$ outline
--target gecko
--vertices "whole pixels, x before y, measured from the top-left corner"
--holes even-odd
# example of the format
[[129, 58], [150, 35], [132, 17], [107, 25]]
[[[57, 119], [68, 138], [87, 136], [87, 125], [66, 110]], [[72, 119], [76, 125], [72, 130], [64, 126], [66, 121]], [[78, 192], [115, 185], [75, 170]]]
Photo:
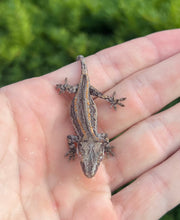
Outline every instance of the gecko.
[[88, 70], [86, 65], [84, 56], [80, 55], [76, 57], [78, 62], [79, 60], [81, 64], [81, 75], [80, 80], [78, 84], [73, 86], [73, 85], [68, 84], [68, 80], [69, 79], [65, 78], [65, 84], [57, 84], [56, 88], [60, 94], [66, 92], [75, 94], [71, 104], [70, 113], [74, 129], [75, 129], [76, 135], [68, 135], [67, 140], [69, 147], [69, 151], [65, 156], [69, 157], [70, 160], [75, 158], [77, 154], [80, 159], [80, 163], [84, 174], [86, 177], [91, 178], [95, 175], [97, 171], [101, 161], [103, 160], [105, 154], [109, 155], [113, 155], [113, 146], [110, 146], [108, 136], [106, 133], [98, 133], [97, 128], [97, 109], [94, 101], [92, 97], [93, 96], [103, 99], [110, 103], [113, 108], [116, 109], [116, 105], [124, 106], [123, 102], [126, 98], [115, 99], [115, 91], [112, 96], [104, 95], [90, 84], [90, 82], [88, 74]]

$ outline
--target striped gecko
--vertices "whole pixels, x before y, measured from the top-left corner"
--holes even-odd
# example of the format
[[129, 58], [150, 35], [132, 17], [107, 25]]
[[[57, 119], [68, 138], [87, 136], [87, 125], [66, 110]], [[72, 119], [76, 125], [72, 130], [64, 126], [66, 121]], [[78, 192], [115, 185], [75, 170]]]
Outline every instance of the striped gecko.
[[87, 67], [85, 63], [85, 59], [81, 54], [77, 58], [81, 64], [81, 77], [78, 85], [73, 86], [67, 83], [67, 77], [64, 84], [57, 84], [56, 87], [59, 93], [67, 91], [69, 93], [75, 93], [71, 106], [71, 116], [75, 131], [77, 135], [68, 135], [67, 138], [69, 147], [69, 151], [66, 155], [70, 159], [74, 159], [77, 153], [80, 158], [80, 162], [83, 172], [88, 178], [92, 178], [96, 173], [99, 165], [103, 158], [105, 153], [113, 155], [112, 146], [110, 146], [108, 137], [106, 133], [97, 133], [97, 111], [96, 106], [91, 96], [95, 96], [103, 99], [107, 101], [116, 109], [116, 105], [125, 106], [121, 103], [127, 98], [114, 99], [115, 93], [111, 96], [104, 95], [91, 85], [89, 79], [88, 74]]

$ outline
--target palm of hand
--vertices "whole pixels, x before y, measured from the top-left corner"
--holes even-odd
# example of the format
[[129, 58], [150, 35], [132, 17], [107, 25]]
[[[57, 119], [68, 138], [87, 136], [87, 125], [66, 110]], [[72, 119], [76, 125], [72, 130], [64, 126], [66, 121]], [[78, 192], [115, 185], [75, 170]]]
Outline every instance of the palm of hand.
[[[95, 177], [91, 179], [86, 178], [82, 173], [78, 159], [72, 162], [63, 157], [67, 150], [66, 135], [73, 133], [71, 122], [69, 118], [69, 107], [72, 97], [68, 96], [57, 96], [54, 85], [59, 81], [63, 82], [65, 75], [65, 71], [71, 72], [75, 72], [77, 77], [74, 77], [74, 81], [78, 82], [79, 65], [73, 64], [70, 66], [45, 76], [28, 80], [3, 88], [0, 96], [1, 104], [1, 122], [0, 159], [1, 170], [0, 172], [1, 184], [0, 188], [1, 196], [0, 202], [2, 211], [0, 214], [0, 219], [8, 219], [10, 215], [14, 219], [85, 219], [141, 219], [155, 219], [164, 213], [165, 209], [157, 214], [151, 214], [147, 206], [151, 204], [151, 208], [157, 204], [152, 205], [155, 201], [160, 202], [158, 191], [152, 184], [155, 172], [157, 176], [168, 166], [162, 162], [166, 157], [178, 148], [174, 148], [160, 153], [154, 140], [154, 136], [145, 134], [141, 131], [146, 129], [147, 122], [130, 129], [114, 141], [113, 146], [123, 146], [115, 149], [116, 156], [105, 160], [101, 165]], [[150, 115], [162, 107], [162, 103], [156, 104], [154, 108], [150, 108], [142, 111], [138, 99], [134, 101], [130, 90], [128, 94], [122, 94], [128, 97], [127, 105], [127, 109], [120, 109], [115, 112], [107, 105], [101, 104], [101, 101], [97, 101], [100, 121], [99, 125], [112, 137], [126, 129], [135, 123]], [[135, 72], [142, 68], [147, 68], [146, 72], [149, 71], [148, 66], [156, 63], [155, 58], [147, 55], [145, 51], [136, 53], [144, 54], [146, 63], [135, 65], [133, 72]], [[128, 187], [121, 191], [115, 196], [111, 197], [111, 191], [132, 179], [137, 177], [144, 172], [147, 172], [136, 181]], [[133, 77], [136, 78], [138, 74], [134, 75], [111, 91], [118, 90], [117, 94], [124, 90], [127, 92], [129, 87], [128, 80], [132, 82]], [[104, 79], [104, 89], [101, 85], [103, 91], [114, 86], [108, 84], [109, 80]], [[92, 59], [91, 68], [98, 77], [95, 65], [96, 61]], [[119, 48], [115, 48], [103, 53], [106, 54], [111, 53], [117, 54]], [[147, 170], [157, 165], [159, 163], [163, 164], [152, 171]], [[169, 140], [169, 135], [166, 139], [163, 135], [157, 140]], [[162, 55], [162, 60], [170, 55], [170, 51], [169, 54]], [[162, 173], [161, 180], [168, 182]], [[135, 41], [134, 44], [126, 47], [133, 49], [135, 45]], [[102, 77], [102, 68], [99, 71], [99, 77]], [[162, 183], [158, 181], [158, 187], [162, 186], [164, 187]], [[180, 128], [176, 126], [176, 131], [178, 134]], [[119, 71], [116, 65], [114, 73]], [[148, 88], [143, 88], [145, 92], [149, 92]], [[122, 67], [126, 73], [127, 67]], [[154, 100], [150, 97], [148, 101], [149, 102]], [[139, 141], [145, 148], [140, 147]], [[148, 204], [143, 204], [145, 199]], [[152, 200], [148, 199], [152, 194]], [[101, 121], [108, 116], [107, 120]], [[130, 107], [134, 108], [132, 113]], [[162, 38], [161, 33], [158, 38]], [[145, 43], [145, 39], [140, 41]], [[163, 132], [159, 131], [159, 135]]]
[[[1, 165], [2, 171], [6, 177], [2, 183], [5, 189], [6, 194], [0, 198], [5, 201], [4, 206], [4, 213], [1, 213], [4, 219], [8, 211], [14, 209], [14, 219], [26, 218], [31, 219], [58, 219], [58, 215], [62, 218], [79, 219], [82, 217], [88, 219], [88, 212], [100, 205], [102, 213], [98, 216], [104, 219], [109, 218], [113, 215], [110, 199], [110, 191], [105, 174], [99, 174], [96, 180], [89, 180], [82, 174], [78, 160], [70, 161], [63, 157], [68, 148], [66, 140], [67, 130], [72, 133], [69, 117], [69, 111], [60, 103], [65, 98], [60, 98], [53, 87], [51, 88], [44, 80], [38, 79], [33, 79], [15, 85], [11, 85], [11, 90], [5, 87], [4, 92], [9, 97], [9, 101], [4, 95], [0, 96], [3, 103], [1, 111], [3, 116], [2, 123], [4, 130], [4, 135], [8, 137], [8, 143], [2, 145], [1, 152]], [[64, 121], [68, 121], [67, 126]], [[90, 214], [92, 219], [93, 213]]]

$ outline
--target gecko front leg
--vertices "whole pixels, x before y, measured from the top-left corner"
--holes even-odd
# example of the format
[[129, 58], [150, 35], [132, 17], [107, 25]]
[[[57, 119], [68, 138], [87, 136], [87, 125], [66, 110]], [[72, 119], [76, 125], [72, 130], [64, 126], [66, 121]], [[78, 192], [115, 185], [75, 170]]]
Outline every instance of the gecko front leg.
[[114, 91], [112, 96], [105, 95], [92, 86], [90, 86], [90, 94], [97, 97], [101, 98], [109, 102], [114, 109], [116, 109], [116, 106], [117, 104], [121, 106], [122, 107], [124, 107], [124, 104], [121, 102], [123, 101], [127, 98], [124, 97], [119, 99], [115, 99], [115, 93]]
[[70, 158], [69, 159], [69, 160], [73, 159], [74, 161], [77, 152], [75, 142], [76, 144], [79, 140], [79, 137], [74, 135], [68, 135], [67, 138], [68, 143], [69, 147], [69, 151], [64, 155]]
[[63, 84], [58, 84], [57, 83], [56, 88], [59, 92], [59, 94], [64, 93], [66, 91], [69, 93], [76, 93], [78, 89], [79, 84], [78, 86], [78, 84], [74, 86], [73, 86], [69, 84], [68, 84], [67, 80], [68, 81], [66, 77], [65, 79], [65, 83]]
[[97, 135], [99, 136], [98, 137], [102, 139], [103, 141], [104, 153], [106, 153], [108, 155], [114, 156], [113, 150], [114, 148], [114, 146], [112, 146], [109, 144], [109, 140], [107, 134], [105, 133], [101, 133]]
[[108, 142], [107, 144], [105, 144], [104, 148], [104, 152], [108, 155], [114, 156], [114, 151], [113, 153], [114, 149], [113, 151], [114, 147], [115, 146], [111, 146]]

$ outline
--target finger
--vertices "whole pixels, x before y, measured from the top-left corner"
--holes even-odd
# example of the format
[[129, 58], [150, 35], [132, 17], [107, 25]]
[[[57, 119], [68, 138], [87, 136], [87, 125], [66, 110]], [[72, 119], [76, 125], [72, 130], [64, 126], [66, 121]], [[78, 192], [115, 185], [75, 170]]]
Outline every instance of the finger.
[[[127, 106], [123, 109], [119, 107], [117, 112], [110, 109], [108, 105], [103, 105], [101, 109], [98, 109], [100, 118], [104, 118], [101, 126], [111, 137], [114, 136], [132, 124], [154, 112], [158, 110], [173, 99], [176, 94], [174, 92], [176, 84], [180, 88], [178, 83], [180, 80], [179, 73], [172, 68], [168, 71], [173, 64], [179, 64], [179, 57], [174, 56], [174, 57], [163, 62], [150, 68], [145, 75], [143, 71], [142, 71], [127, 79], [117, 87], [113, 89], [117, 90], [117, 97], [128, 97], [124, 104]], [[100, 53], [103, 57], [103, 54], [114, 54], [112, 59], [106, 60], [109, 66], [105, 65], [105, 69], [109, 68], [113, 68], [119, 78], [122, 79], [121, 75], [118, 71], [125, 72], [126, 67], [128, 69], [130, 61], [130, 56], [139, 57], [143, 58], [141, 63], [137, 62], [138, 66], [134, 67], [129, 73], [124, 74], [125, 78], [134, 71], [147, 67], [175, 54], [179, 50], [177, 46], [178, 35], [180, 35], [180, 29], [176, 30], [161, 32], [148, 36], [145, 38], [140, 38], [112, 48], [110, 48]], [[77, 75], [79, 76], [80, 72], [80, 64], [72, 64], [59, 70], [45, 76], [54, 86], [57, 82], [58, 71], [60, 71], [61, 80], [68, 76], [70, 83], [75, 84], [78, 82]], [[89, 72], [96, 75], [91, 79], [91, 84], [98, 82], [101, 84], [96, 88], [100, 88], [105, 85], [105, 88], [110, 82], [112, 86], [112, 80], [107, 81], [105, 80], [102, 67], [98, 63], [99, 61], [93, 56], [89, 58], [88, 64]], [[115, 62], [121, 62], [120, 56], [125, 57], [127, 62], [123, 62], [124, 66], [110, 63], [111, 60]], [[154, 50], [154, 45], [158, 45], [155, 53], [150, 53], [150, 48]], [[139, 49], [133, 54], [134, 47], [136, 48], [138, 44]], [[154, 57], [153, 61], [147, 56]], [[168, 77], [165, 84], [163, 79]], [[143, 42], [148, 41], [148, 46]], [[160, 91], [156, 90], [157, 84]], [[111, 71], [114, 77], [116, 78], [115, 74]], [[157, 57], [157, 50], [160, 55]], [[111, 117], [111, 121], [107, 120]]]
[[[110, 81], [108, 85], [111, 86], [117, 83], [121, 80], [127, 77], [133, 73], [156, 64], [163, 60], [168, 58], [174, 55], [180, 51], [180, 47], [177, 48], [175, 43], [177, 40], [180, 44], [180, 40], [176, 37], [180, 34], [180, 29], [175, 29], [177, 30], [159, 32], [129, 41], [120, 45], [103, 50], [97, 53], [98, 58], [96, 61], [97, 65], [93, 65], [96, 67], [95, 73], [98, 73], [101, 66], [103, 68], [100, 73], [100, 77], [99, 81], [98, 88], [101, 88], [101, 82], [102, 72], [105, 72], [108, 78], [106, 79]], [[165, 50], [163, 49], [165, 46]]]
[[180, 145], [180, 119], [179, 115], [180, 109], [180, 104], [177, 104], [176, 106], [158, 114], [151, 117], [132, 127], [125, 133], [118, 138], [111, 142], [112, 146], [116, 146], [114, 147], [115, 153], [114, 151], [115, 156], [107, 159], [103, 161], [110, 179], [109, 179], [112, 190], [133, 179], [140, 175], [144, 172], [149, 169], [166, 159], [170, 155], [178, 149]]
[[180, 174], [180, 150], [164, 162], [143, 175], [131, 184], [115, 195], [113, 196], [112, 201], [117, 212], [118, 217], [124, 219], [131, 219], [136, 220], [143, 219], [150, 220], [154, 219], [158, 219], [167, 212], [174, 207], [180, 203], [180, 192], [179, 188]]
[[[88, 67], [91, 84], [96, 87], [103, 92], [113, 86], [118, 82], [124, 78], [137, 71], [141, 69], [146, 68], [179, 52], [180, 50], [180, 29], [174, 29], [176, 30], [171, 30], [159, 32], [140, 38], [133, 40], [127, 42], [101, 51], [95, 55], [86, 58], [87, 67]], [[44, 76], [52, 85], [56, 85], [59, 81], [64, 82], [64, 78], [67, 77], [70, 84], [77, 84], [81, 73], [79, 62], [77, 62], [72, 64], [51, 73]]]
[[[176, 97], [180, 87], [179, 84], [180, 79], [178, 71], [171, 68], [174, 64], [178, 69], [179, 60], [179, 56], [174, 56], [157, 65], [151, 67], [150, 66], [178, 52], [177, 46], [178, 34], [180, 35], [180, 29], [176, 30], [161, 32], [145, 37], [151, 40], [155, 44], [150, 43], [148, 50], [144, 43], [140, 44], [144, 39], [140, 38], [112, 48], [107, 49], [109, 54], [114, 54], [114, 62], [120, 62], [120, 55], [127, 58], [123, 68], [116, 63], [115, 65], [109, 63], [109, 67], [113, 68], [119, 78], [122, 79], [121, 74], [119, 74], [120, 68], [124, 71], [128, 66], [131, 61], [127, 59], [132, 53], [133, 47], [139, 46], [142, 50], [137, 50], [137, 55], [135, 52], [134, 57], [143, 57], [144, 64], [139, 64], [139, 66], [132, 69], [133, 72], [143, 68], [148, 67], [148, 71], [144, 70], [137, 73], [125, 80], [111, 91], [108, 91], [108, 94], [116, 90], [117, 98], [123, 97], [123, 96], [128, 98], [124, 103], [126, 107], [123, 109], [119, 107], [116, 112], [103, 103], [98, 109], [99, 121], [100, 122], [99, 127], [102, 127], [109, 135], [110, 138], [118, 134], [133, 124], [140, 120], [157, 111]], [[68, 76], [69, 80], [71, 84], [77, 84], [80, 71], [80, 64], [72, 64], [51, 74], [45, 76], [54, 86], [57, 82], [58, 72], [60, 73], [61, 79]], [[102, 67], [98, 66], [98, 61], [93, 56], [88, 58], [88, 68], [90, 68], [89, 72], [96, 75], [91, 78], [91, 84], [99, 83], [102, 84], [96, 87], [99, 89], [103, 86], [105, 90], [107, 86], [115, 84], [110, 80], [105, 80]], [[157, 46], [158, 54], [160, 54], [158, 58], [154, 55], [154, 61], [150, 63], [149, 59], [145, 58], [147, 56], [152, 56], [153, 53], [146, 52], [144, 56], [144, 51], [150, 51], [151, 46], [154, 49], [154, 44], [159, 46]], [[153, 54], [157, 55], [157, 51]], [[115, 74], [112, 73], [114, 78]], [[127, 76], [127, 72], [124, 76]], [[162, 79], [168, 79], [165, 81]], [[123, 51], [123, 56], [121, 53]]]
[[[9, 101], [3, 93], [1, 91], [0, 96], [0, 101], [1, 105], [0, 110], [0, 133], [1, 135], [0, 142], [0, 195], [1, 193], [0, 200], [0, 219], [7, 219], [8, 217], [7, 216], [10, 210], [10, 207], [16, 207], [16, 208], [12, 210], [18, 210], [19, 213], [23, 212], [22, 208], [21, 210], [22, 204], [18, 194], [20, 189], [19, 184], [19, 178], [18, 159], [17, 152], [18, 140], [17, 127], [13, 116], [12, 109], [9, 107], [11, 106]], [[11, 211], [11, 217], [12, 216], [13, 211]]]
[[[111, 93], [115, 90], [117, 94], [121, 94], [122, 97], [127, 97], [127, 100], [124, 100], [125, 108], [118, 107], [116, 112], [109, 108], [110, 107], [101, 101], [103, 100], [97, 100], [99, 119], [99, 124], [101, 128], [109, 134], [109, 137], [113, 137], [120, 133], [124, 130], [136, 123], [153, 114], [175, 99], [179, 97], [180, 91], [180, 53], [144, 70], [143, 70], [136, 73], [129, 77], [121, 83], [114, 87], [114, 88], [107, 92], [107, 94]], [[108, 119], [111, 118], [111, 120]]]

